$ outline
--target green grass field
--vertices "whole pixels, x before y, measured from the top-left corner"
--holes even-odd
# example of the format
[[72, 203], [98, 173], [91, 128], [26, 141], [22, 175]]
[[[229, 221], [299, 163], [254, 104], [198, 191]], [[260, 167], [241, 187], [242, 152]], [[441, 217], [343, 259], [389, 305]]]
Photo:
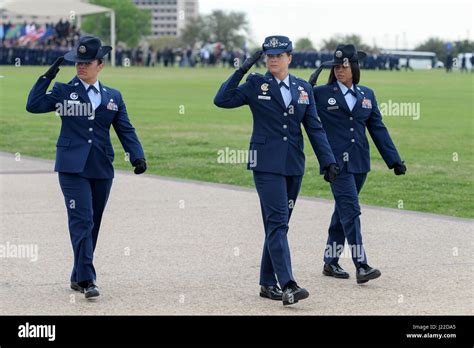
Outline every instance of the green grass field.
[[[403, 200], [403, 209], [421, 211], [454, 216], [474, 218], [473, 198], [474, 136], [473, 118], [474, 74], [446, 73], [441, 71], [389, 72], [362, 71], [361, 84], [374, 88], [379, 102], [420, 102], [421, 114], [418, 120], [408, 117], [385, 117], [384, 120], [400, 153], [408, 168], [408, 175], [397, 177], [386, 166], [371, 141], [372, 169], [361, 195], [361, 203], [398, 208], [399, 200]], [[165, 68], [106, 68], [101, 75], [101, 82], [122, 91], [130, 116], [145, 149], [150, 174], [253, 187], [252, 177], [245, 164], [218, 164], [218, 150], [227, 148], [239, 150], [247, 150], [252, 127], [252, 117], [247, 107], [231, 110], [218, 109], [213, 103], [213, 98], [221, 83], [231, 74], [232, 70], [219, 68], [193, 69]], [[28, 93], [37, 78], [48, 67], [8, 67], [0, 66], [0, 150], [51, 159], [55, 158], [55, 144], [60, 126], [60, 119], [53, 114], [34, 115], [26, 112], [25, 106]], [[318, 173], [317, 161], [306, 138], [306, 170], [301, 195], [333, 199], [329, 187]], [[132, 170], [129, 163], [125, 162], [122, 149], [114, 132], [112, 131], [114, 146], [116, 150], [115, 168]], [[75, 74], [72, 67], [63, 67], [56, 80], [66, 82]], [[308, 70], [291, 72], [306, 79], [312, 72]], [[328, 78], [326, 72], [320, 76], [320, 82]], [[453, 160], [453, 153], [457, 153], [458, 161]]]

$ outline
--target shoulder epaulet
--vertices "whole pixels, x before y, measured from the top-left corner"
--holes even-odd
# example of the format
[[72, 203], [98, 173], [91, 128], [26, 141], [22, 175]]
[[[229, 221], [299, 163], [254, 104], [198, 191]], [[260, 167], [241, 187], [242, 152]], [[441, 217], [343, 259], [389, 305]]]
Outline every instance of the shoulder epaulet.
[[296, 79], [300, 81], [308, 83], [306, 82], [308, 81], [304, 79], [297, 76], [295, 76]]
[[312, 86], [310, 86], [308, 81], [302, 78], [295, 76], [295, 79], [299, 82], [305, 85], [309, 85], [310, 88]]
[[362, 92], [369, 93], [373, 93], [373, 92], [369, 87], [361, 85], [356, 85], [357, 90], [361, 91]]
[[101, 88], [102, 87], [104, 91], [106, 91], [110, 93], [116, 93], [120, 94], [122, 93], [118, 90], [114, 88], [101, 84]]
[[246, 79], [246, 81], [247, 81], [253, 78], [259, 77], [263, 78], [264, 76], [261, 74], [259, 73], [253, 72], [249, 74], [248, 75]]

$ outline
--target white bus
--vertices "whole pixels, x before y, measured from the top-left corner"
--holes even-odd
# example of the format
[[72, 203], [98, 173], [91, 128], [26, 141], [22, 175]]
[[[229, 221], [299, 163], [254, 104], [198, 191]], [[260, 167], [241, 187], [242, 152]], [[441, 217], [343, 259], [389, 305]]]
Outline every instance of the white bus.
[[399, 58], [399, 68], [404, 69], [407, 61], [407, 57], [409, 57], [409, 66], [414, 69], [431, 69], [436, 67], [437, 58], [435, 53], [431, 52], [400, 50], [382, 50], [381, 53], [383, 54], [395, 56]]

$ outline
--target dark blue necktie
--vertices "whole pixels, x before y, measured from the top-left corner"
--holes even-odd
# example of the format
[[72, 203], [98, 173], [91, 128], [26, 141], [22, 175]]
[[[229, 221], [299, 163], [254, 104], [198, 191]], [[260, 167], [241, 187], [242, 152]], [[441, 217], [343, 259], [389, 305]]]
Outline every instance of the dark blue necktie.
[[94, 85], [90, 85], [87, 90], [88, 93], [90, 90], [91, 90], [95, 92], [96, 94], [99, 93], [95, 86]]
[[348, 94], [349, 93], [353, 95], [355, 97], [357, 97], [356, 93], [352, 89], [348, 89], [344, 95], [344, 96]]
[[289, 90], [289, 86], [287, 86], [282, 80], [279, 84], [280, 89], [282, 87], [284, 87]]

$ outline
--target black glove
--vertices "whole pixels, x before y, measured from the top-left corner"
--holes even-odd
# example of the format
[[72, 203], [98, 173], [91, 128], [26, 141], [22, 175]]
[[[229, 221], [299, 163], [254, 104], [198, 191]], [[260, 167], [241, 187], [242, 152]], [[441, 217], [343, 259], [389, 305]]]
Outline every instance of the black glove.
[[339, 172], [339, 168], [335, 163], [331, 163], [333, 164], [330, 164], [324, 168], [325, 173], [324, 174], [324, 180], [331, 183], [335, 181], [337, 176]]
[[55, 78], [60, 69], [59, 68], [59, 67], [62, 63], [64, 59], [64, 57], [62, 56], [56, 59], [56, 60], [51, 66], [45, 74], [42, 75], [52, 80]]
[[310, 84], [310, 85], [314, 87], [316, 84], [318, 77], [323, 69], [324, 67], [325, 66], [321, 64], [313, 73], [310, 77], [308, 81]]
[[263, 51], [259, 50], [258, 50], [251, 56], [244, 61], [240, 68], [245, 73], [247, 73], [254, 64], [259, 60], [263, 53]]
[[147, 168], [145, 159], [136, 159], [133, 163], [132, 165], [135, 167], [134, 172], [136, 175], [141, 174], [145, 172]]
[[395, 163], [393, 166], [394, 171], [395, 175], [405, 175], [407, 169], [405, 165], [404, 166], [404, 161], [400, 162], [402, 163]]

